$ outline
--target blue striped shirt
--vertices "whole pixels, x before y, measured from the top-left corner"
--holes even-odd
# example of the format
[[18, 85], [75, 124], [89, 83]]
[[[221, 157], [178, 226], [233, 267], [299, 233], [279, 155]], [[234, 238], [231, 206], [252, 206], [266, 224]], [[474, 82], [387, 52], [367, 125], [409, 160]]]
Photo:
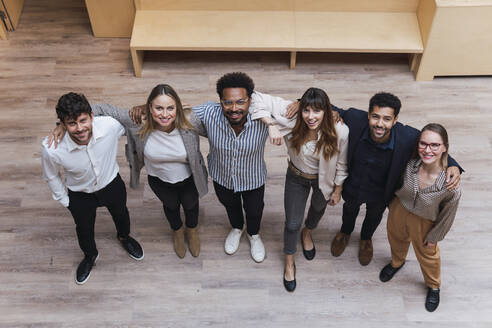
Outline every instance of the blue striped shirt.
[[205, 128], [207, 132], [210, 147], [208, 157], [207, 155], [209, 173], [212, 179], [217, 183], [228, 189], [238, 192], [256, 189], [265, 184], [267, 172], [266, 171], [266, 164], [264, 160], [264, 153], [265, 143], [268, 136], [268, 131], [266, 125], [259, 120], [251, 120], [251, 115], [247, 113], [247, 120], [241, 132], [237, 136], [231, 126], [224, 114], [220, 103], [210, 102], [193, 108], [194, 112]]

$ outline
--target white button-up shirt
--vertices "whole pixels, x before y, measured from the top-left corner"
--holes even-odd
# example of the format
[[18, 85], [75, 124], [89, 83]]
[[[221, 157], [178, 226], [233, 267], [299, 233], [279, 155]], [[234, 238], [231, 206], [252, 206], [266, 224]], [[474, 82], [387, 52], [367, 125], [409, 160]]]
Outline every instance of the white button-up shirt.
[[[119, 167], [116, 160], [119, 137], [125, 133], [124, 127], [114, 119], [109, 117], [94, 117], [92, 124], [92, 137], [87, 145], [78, 145], [71, 138], [67, 132], [64, 137], [56, 149], [52, 146], [48, 149], [47, 142], [48, 137], [43, 140], [42, 149], [43, 178], [48, 184], [52, 192], [53, 199], [57, 200], [65, 207], [69, 207], [69, 199], [67, 189], [88, 193], [92, 193], [102, 189], [108, 185], [116, 176], [119, 170]], [[65, 181], [62, 180], [62, 167], [64, 173]]]

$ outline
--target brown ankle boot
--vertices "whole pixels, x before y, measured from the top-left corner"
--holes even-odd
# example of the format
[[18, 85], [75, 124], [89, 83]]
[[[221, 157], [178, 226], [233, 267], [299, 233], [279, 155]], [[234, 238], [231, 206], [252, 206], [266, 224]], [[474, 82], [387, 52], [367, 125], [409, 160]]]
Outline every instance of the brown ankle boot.
[[333, 240], [331, 246], [331, 252], [333, 256], [337, 257], [341, 255], [344, 251], [349, 241], [350, 237], [350, 235], [345, 234], [340, 231], [337, 234]]
[[190, 252], [192, 256], [197, 257], [199, 255], [200, 251], [200, 242], [198, 234], [198, 227], [194, 227], [196, 228], [186, 228], [186, 237], [188, 241], [188, 244]]
[[368, 265], [371, 261], [373, 256], [373, 249], [372, 240], [361, 240], [360, 242], [359, 255], [359, 260], [360, 264], [364, 266]]
[[184, 239], [184, 227], [182, 226], [181, 228], [175, 231], [174, 231], [173, 235], [174, 245], [174, 249], [178, 257], [183, 258], [184, 258], [186, 251], [186, 247]]

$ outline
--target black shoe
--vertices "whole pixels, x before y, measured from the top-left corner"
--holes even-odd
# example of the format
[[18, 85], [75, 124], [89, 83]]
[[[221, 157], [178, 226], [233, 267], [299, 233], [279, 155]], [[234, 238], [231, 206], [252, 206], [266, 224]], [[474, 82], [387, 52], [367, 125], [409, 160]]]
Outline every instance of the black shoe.
[[296, 267], [294, 263], [294, 280], [290, 281], [287, 281], [285, 278], [285, 272], [284, 270], [283, 279], [283, 283], [285, 288], [288, 292], [292, 292], [295, 290], [296, 286], [296, 281], [295, 277], [296, 271]]
[[432, 312], [436, 310], [439, 304], [440, 300], [440, 289], [433, 289], [429, 287], [428, 286], [428, 290], [426, 298], [425, 307], [427, 311]]
[[124, 238], [122, 237], [117, 237], [120, 242], [122, 246], [128, 253], [130, 257], [136, 260], [142, 260], [144, 257], [144, 252], [142, 248], [138, 242], [130, 236], [128, 236]]
[[85, 256], [83, 260], [80, 263], [77, 269], [76, 276], [76, 283], [80, 285], [84, 284], [89, 278], [93, 266], [95, 266], [95, 263], [98, 258], [98, 253], [97, 255], [91, 256]]
[[391, 263], [387, 264], [381, 271], [379, 275], [379, 277], [380, 281], [385, 282], [386, 282], [392, 279], [395, 274], [402, 268], [405, 263], [405, 261], [400, 267], [396, 268], [392, 267]]
[[[303, 235], [301, 231], [301, 241], [303, 252], [304, 257], [308, 260], [313, 260], [316, 254], [316, 250], [314, 245], [314, 241], [312, 241], [313, 243], [313, 249], [309, 250], [307, 250], [305, 249], [303, 240], [302, 235]], [[311, 238], [312, 240], [312, 235]]]

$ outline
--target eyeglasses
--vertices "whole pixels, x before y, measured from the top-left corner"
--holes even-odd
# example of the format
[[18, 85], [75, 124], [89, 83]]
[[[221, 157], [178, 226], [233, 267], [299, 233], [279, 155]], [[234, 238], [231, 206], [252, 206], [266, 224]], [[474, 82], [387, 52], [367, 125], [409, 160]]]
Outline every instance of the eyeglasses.
[[429, 147], [431, 151], [438, 151], [440, 146], [443, 144], [439, 143], [428, 143], [421, 141], [419, 141], [418, 146], [419, 149], [424, 150], [428, 147]]
[[226, 108], [231, 108], [235, 105], [239, 108], [245, 107], [247, 105], [249, 97], [245, 99], [239, 99], [235, 101], [231, 100], [221, 100], [222, 105]]

